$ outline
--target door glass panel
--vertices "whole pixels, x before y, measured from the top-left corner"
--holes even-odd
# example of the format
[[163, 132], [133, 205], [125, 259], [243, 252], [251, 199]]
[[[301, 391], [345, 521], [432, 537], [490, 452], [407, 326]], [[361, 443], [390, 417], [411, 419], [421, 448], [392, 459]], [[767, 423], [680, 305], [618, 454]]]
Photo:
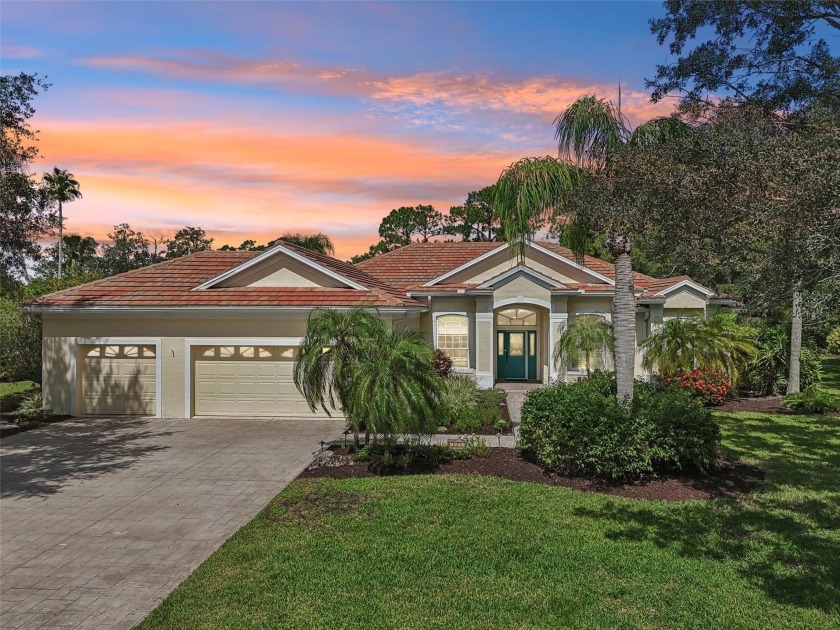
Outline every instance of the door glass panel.
[[504, 333], [499, 332], [497, 336], [497, 352], [498, 356], [503, 356], [504, 352]]
[[529, 334], [529, 356], [535, 356], [536, 353], [535, 348], [536, 335], [534, 334]]
[[524, 342], [525, 333], [511, 333], [509, 337], [509, 356], [524, 356], [525, 345]]

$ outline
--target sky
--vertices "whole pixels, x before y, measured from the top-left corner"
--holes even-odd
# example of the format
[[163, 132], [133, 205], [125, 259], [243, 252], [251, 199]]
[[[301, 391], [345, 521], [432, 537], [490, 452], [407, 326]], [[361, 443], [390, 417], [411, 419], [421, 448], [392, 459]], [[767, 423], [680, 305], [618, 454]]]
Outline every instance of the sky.
[[621, 84], [623, 111], [634, 124], [672, 111], [673, 101], [652, 105], [643, 84], [669, 56], [649, 32], [648, 19], [663, 14], [659, 2], [454, 3], [202, 2], [3, 2], [0, 6], [0, 65], [4, 74], [37, 72], [53, 85], [34, 102], [41, 155], [35, 170], [68, 169], [80, 181], [83, 198], [65, 206], [66, 230], [103, 239], [115, 224], [126, 222], [150, 236], [167, 237], [183, 226], [201, 226], [219, 245], [271, 240], [285, 232], [324, 232], [334, 240], [338, 258], [346, 259], [376, 243], [379, 220], [395, 207], [431, 203], [441, 212], [462, 203], [468, 192], [494, 183], [505, 166], [525, 156], [556, 155], [552, 121], [575, 98], [590, 93], [615, 99]]

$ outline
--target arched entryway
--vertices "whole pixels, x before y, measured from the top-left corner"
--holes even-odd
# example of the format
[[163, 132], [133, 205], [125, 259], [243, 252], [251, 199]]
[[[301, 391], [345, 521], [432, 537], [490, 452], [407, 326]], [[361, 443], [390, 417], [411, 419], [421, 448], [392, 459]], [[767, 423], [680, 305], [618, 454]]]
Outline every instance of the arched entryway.
[[525, 303], [499, 305], [494, 311], [494, 369], [496, 382], [542, 382], [546, 364], [546, 350], [544, 338], [547, 330], [547, 308]]

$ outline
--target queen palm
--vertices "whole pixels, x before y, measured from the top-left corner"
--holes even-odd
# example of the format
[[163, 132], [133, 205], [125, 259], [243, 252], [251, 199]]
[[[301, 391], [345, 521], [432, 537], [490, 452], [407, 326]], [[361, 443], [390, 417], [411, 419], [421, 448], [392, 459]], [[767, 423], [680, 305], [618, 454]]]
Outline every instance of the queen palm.
[[607, 349], [612, 351], [614, 347], [614, 340], [612, 328], [604, 319], [598, 316], [581, 315], [573, 318], [566, 329], [562, 332], [555, 346], [553, 356], [555, 364], [558, 368], [569, 365], [579, 365], [582, 357], [585, 363], [587, 375], [591, 375], [592, 358]]
[[[555, 136], [558, 143], [558, 157], [524, 158], [504, 170], [496, 186], [496, 204], [506, 239], [511, 245], [511, 253], [523, 259], [530, 240], [549, 219], [562, 214], [568, 223], [572, 237], [572, 248], [579, 257], [583, 256], [590, 235], [596, 230], [606, 234], [606, 247], [615, 260], [614, 335], [616, 380], [618, 398], [627, 405], [632, 401], [635, 357], [635, 297], [631, 258], [631, 239], [639, 213], [611, 196], [607, 174], [613, 157], [626, 146], [645, 146], [665, 141], [687, 133], [687, 127], [675, 118], [655, 118], [633, 130], [617, 105], [591, 95], [577, 100], [555, 119]], [[600, 204], [571, 203], [572, 196], [588, 189], [601, 191]]]
[[733, 383], [737, 382], [741, 372], [758, 353], [755, 331], [749, 327], [737, 324], [731, 314], [716, 314], [707, 318], [695, 317], [677, 318], [667, 321], [642, 343], [643, 358], [642, 365], [649, 370], [658, 369], [659, 373], [672, 374], [698, 369], [725, 373]]
[[53, 172], [44, 174], [43, 179], [46, 183], [46, 190], [48, 198], [58, 203], [59, 216], [58, 218], [59, 228], [58, 251], [58, 278], [63, 279], [63, 203], [69, 202], [82, 197], [79, 187], [79, 183], [72, 174], [65, 170], [54, 167]]

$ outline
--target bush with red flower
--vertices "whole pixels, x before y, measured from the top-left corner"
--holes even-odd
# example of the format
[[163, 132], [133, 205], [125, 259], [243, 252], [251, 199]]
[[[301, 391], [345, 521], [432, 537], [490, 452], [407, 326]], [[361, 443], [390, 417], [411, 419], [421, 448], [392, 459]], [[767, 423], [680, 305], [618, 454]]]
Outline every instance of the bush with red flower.
[[680, 371], [673, 373], [660, 375], [664, 383], [675, 384], [688, 391], [696, 398], [706, 405], [712, 406], [722, 404], [732, 386], [732, 382], [726, 375], [719, 372], [708, 370], [695, 369], [690, 371]]

